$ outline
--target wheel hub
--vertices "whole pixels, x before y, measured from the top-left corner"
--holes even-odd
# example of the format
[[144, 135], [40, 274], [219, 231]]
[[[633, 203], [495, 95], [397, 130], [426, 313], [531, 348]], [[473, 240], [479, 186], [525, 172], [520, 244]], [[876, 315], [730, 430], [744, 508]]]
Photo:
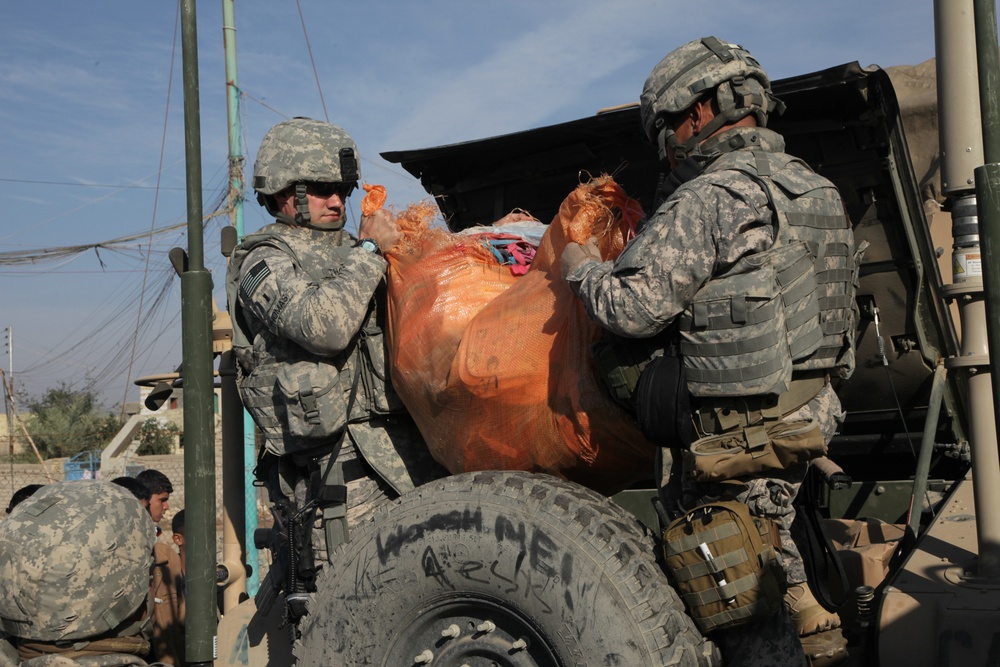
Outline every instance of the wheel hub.
[[401, 624], [395, 636], [390, 639], [391, 647], [383, 664], [387, 666], [410, 665], [417, 667], [425, 665], [456, 667], [556, 667], [560, 664], [545, 638], [527, 617], [516, 610], [492, 600], [460, 596], [440, 599], [415, 611]]

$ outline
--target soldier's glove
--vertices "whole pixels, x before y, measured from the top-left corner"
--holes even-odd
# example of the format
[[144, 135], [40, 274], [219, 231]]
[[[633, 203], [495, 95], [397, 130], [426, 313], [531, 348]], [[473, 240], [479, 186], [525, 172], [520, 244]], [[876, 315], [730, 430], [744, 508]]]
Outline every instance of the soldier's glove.
[[574, 269], [587, 262], [594, 261], [602, 262], [596, 239], [590, 238], [584, 246], [573, 242], [567, 244], [561, 256], [561, 264], [562, 274], [564, 278], [570, 274]]

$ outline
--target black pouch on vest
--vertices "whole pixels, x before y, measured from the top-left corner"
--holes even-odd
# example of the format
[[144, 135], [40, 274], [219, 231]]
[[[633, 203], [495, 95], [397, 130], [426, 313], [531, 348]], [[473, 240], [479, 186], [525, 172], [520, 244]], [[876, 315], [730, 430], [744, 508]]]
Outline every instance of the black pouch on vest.
[[662, 335], [649, 338], [624, 338], [605, 331], [602, 338], [590, 347], [597, 377], [604, 386], [613, 400], [630, 414], [634, 416], [636, 409], [636, 397], [641, 375], [645, 367], [654, 359], [660, 356], [669, 344]]
[[662, 355], [651, 360], [642, 371], [635, 393], [636, 420], [644, 436], [652, 442], [663, 447], [688, 449], [693, 441], [690, 395], [687, 388], [682, 357], [677, 353], [675, 346], [671, 346]]

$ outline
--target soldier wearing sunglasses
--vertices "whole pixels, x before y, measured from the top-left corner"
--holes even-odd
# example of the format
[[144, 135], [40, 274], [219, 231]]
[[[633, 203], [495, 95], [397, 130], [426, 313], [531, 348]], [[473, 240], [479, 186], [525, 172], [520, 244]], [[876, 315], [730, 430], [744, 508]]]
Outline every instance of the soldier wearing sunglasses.
[[295, 620], [304, 612], [305, 593], [315, 588], [315, 572], [335, 547], [349, 539], [349, 530], [383, 502], [445, 472], [434, 463], [408, 414], [391, 387], [383, 335], [385, 256], [400, 238], [397, 225], [385, 210], [361, 218], [357, 239], [344, 230], [346, 201], [361, 180], [357, 148], [350, 136], [339, 127], [311, 119], [295, 118], [272, 127], [263, 139], [255, 161], [253, 185], [258, 201], [277, 221], [244, 238], [232, 255], [227, 276], [227, 294], [233, 323], [240, 395], [263, 436], [256, 475], [269, 492], [276, 525], [267, 541], [274, 554], [272, 569], [257, 598], [284, 589], [290, 615]]

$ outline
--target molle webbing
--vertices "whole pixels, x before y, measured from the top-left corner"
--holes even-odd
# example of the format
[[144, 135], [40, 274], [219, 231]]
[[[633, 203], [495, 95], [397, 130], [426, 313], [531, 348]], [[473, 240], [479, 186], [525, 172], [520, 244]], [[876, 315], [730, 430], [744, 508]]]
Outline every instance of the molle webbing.
[[663, 540], [666, 566], [699, 629], [704, 633], [772, 615], [781, 604], [780, 569], [771, 543], [773, 526], [765, 520], [754, 519], [746, 506], [733, 500], [697, 507], [671, 522], [664, 531]]
[[233, 348], [238, 361], [238, 384], [243, 404], [265, 437], [267, 449], [277, 455], [303, 450], [341, 432], [348, 419], [345, 396], [350, 387], [350, 375], [337, 371], [342, 367], [360, 363], [353, 345], [336, 357], [319, 357], [294, 347], [293, 343], [281, 341], [287, 355], [278, 360], [271, 348], [279, 344], [278, 336], [261, 323], [250, 323], [239, 300], [241, 268], [252, 251], [261, 246], [270, 246], [283, 252], [318, 285], [336, 276], [338, 269], [346, 263], [350, 247], [333, 246], [318, 252], [300, 239], [287, 238], [266, 227], [261, 232], [247, 236], [233, 253], [227, 273], [227, 292], [233, 323]]
[[779, 394], [788, 389], [792, 371], [831, 369], [837, 366], [848, 343], [847, 334], [852, 329], [857, 270], [852, 231], [835, 187], [809, 170], [798, 159], [782, 154], [745, 150], [724, 154], [706, 168], [706, 172], [737, 170], [760, 184], [774, 213], [775, 241], [771, 249], [744, 257], [725, 273], [712, 278], [696, 295], [689, 309], [680, 317], [681, 347], [689, 389], [694, 396], [722, 396]]
[[[787, 196], [780, 186], [770, 179], [760, 179], [777, 213], [780, 234], [786, 243], [795, 240], [804, 242], [812, 255], [817, 291], [822, 337], [814, 351], [810, 355], [793, 354], [795, 370], [832, 368], [845, 347], [845, 337], [852, 328], [855, 286], [857, 275], [851, 229], [839, 201], [811, 196], [804, 192], [794, 201]], [[816, 210], [802, 210], [796, 203], [799, 198]]]

